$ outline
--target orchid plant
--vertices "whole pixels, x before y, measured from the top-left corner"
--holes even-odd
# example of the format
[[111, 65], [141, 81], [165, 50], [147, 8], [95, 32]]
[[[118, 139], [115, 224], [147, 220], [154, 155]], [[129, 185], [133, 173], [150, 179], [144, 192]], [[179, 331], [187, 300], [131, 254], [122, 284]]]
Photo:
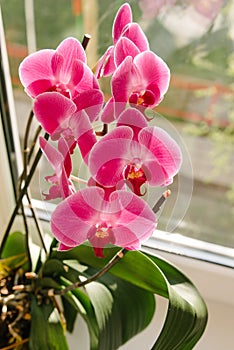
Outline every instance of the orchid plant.
[[[19, 181], [18, 199], [1, 244], [1, 281], [0, 287], [1, 323], [5, 342], [0, 343], [4, 349], [68, 349], [64, 330], [72, 331], [78, 313], [85, 319], [90, 335], [90, 350], [115, 350], [150, 324], [155, 311], [155, 294], [169, 299], [167, 316], [160, 334], [150, 349], [192, 349], [200, 338], [206, 326], [207, 314], [205, 303], [195, 287], [181, 271], [160, 257], [143, 250], [140, 245], [153, 234], [157, 225], [156, 214], [171, 191], [167, 187], [179, 171], [182, 161], [180, 147], [168, 133], [160, 127], [152, 125], [147, 113], [161, 102], [169, 86], [170, 71], [166, 63], [150, 49], [148, 41], [140, 26], [132, 21], [132, 13], [129, 4], [125, 3], [117, 12], [113, 25], [113, 43], [100, 59], [93, 72], [87, 65], [85, 49], [89, 40], [87, 35], [81, 44], [76, 38], [66, 38], [55, 50], [47, 49], [36, 52], [25, 58], [19, 68], [19, 75], [26, 92], [34, 101], [24, 140], [24, 169]], [[51, 216], [52, 237], [48, 246], [45, 241], [27, 189], [43, 153], [53, 170], [53, 174], [46, 174], [45, 178], [50, 188], [42, 194], [45, 201], [57, 200], [57, 205]], [[27, 197], [42, 245], [32, 253], [35, 244], [30, 243], [27, 219], [22, 202]], [[87, 180], [73, 174], [75, 156], [78, 151], [88, 174]], [[145, 197], [151, 187], [166, 187], [162, 195], [151, 208]], [[15, 218], [21, 207], [26, 233], [16, 232], [10, 233]], [[111, 96], [107, 101], [100, 87], [100, 80], [111, 76]], [[31, 147], [28, 143], [28, 135], [33, 116], [38, 120], [39, 126]], [[34, 157], [35, 142], [39, 136], [39, 150]], [[97, 123], [104, 125], [101, 131], [96, 130]], [[41, 129], [46, 133], [40, 137]]]

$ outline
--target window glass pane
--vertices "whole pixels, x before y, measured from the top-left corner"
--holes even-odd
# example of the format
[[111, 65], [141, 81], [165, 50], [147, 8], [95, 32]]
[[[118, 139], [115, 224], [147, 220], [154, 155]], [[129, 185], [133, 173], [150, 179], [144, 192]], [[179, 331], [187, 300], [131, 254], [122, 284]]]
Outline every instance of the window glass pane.
[[[184, 143], [192, 163], [193, 174], [188, 165], [170, 187], [173, 193], [163, 211], [159, 221], [159, 228], [168, 230], [171, 226], [177, 233], [234, 248], [234, 217], [233, 213], [234, 193], [234, 174], [233, 170], [234, 152], [234, 115], [233, 111], [234, 43], [234, 0], [193, 0], [185, 1], [167, 0], [161, 1], [149, 0], [129, 1], [132, 8], [134, 21], [140, 24], [148, 37], [151, 49], [165, 60], [171, 69], [171, 81], [169, 90], [161, 104], [154, 110], [169, 120], [169, 129], [180, 136]], [[81, 1], [77, 0], [69, 1], [35, 0], [30, 2], [34, 5], [34, 24], [29, 18], [26, 25], [25, 6], [23, 1], [11, 0], [1, 0], [10, 63], [21, 139], [26, 120], [31, 107], [31, 102], [20, 85], [17, 72], [19, 63], [28, 53], [27, 28], [35, 28], [35, 40], [37, 49], [46, 48], [55, 48], [61, 40], [70, 35], [82, 40], [83, 33], [89, 32], [93, 35], [87, 51], [90, 66], [94, 66], [97, 60], [111, 42], [112, 21], [118, 8], [125, 1], [93, 0]], [[178, 206], [187, 206], [187, 211], [183, 219], [176, 214], [175, 205], [178, 192], [182, 192]], [[38, 188], [38, 179], [35, 180], [32, 191], [35, 198], [41, 198]], [[191, 185], [193, 179], [193, 194], [189, 204]], [[173, 227], [173, 220], [177, 223], [177, 227]], [[107, 95], [109, 90], [103, 85]], [[168, 219], [172, 224], [168, 227]]]

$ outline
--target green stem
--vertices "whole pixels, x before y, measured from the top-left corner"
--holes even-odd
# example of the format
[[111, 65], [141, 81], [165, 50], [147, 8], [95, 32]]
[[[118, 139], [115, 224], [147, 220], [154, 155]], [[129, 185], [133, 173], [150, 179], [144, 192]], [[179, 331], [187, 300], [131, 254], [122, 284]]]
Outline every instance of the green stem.
[[[28, 145], [29, 136], [31, 127], [33, 120], [34, 114], [32, 110], [29, 115], [25, 131], [23, 147], [23, 171], [20, 177], [19, 182], [19, 194], [21, 189], [23, 181], [26, 179], [27, 175], [27, 169], [30, 161], [39, 135], [41, 131], [41, 126], [38, 127], [36, 131], [30, 147]], [[42, 231], [35, 211], [32, 205], [31, 198], [28, 190], [27, 189], [26, 195], [30, 210], [31, 210], [32, 216], [34, 220], [42, 245], [43, 249], [47, 255], [47, 250], [44, 243]], [[26, 235], [26, 243], [28, 254], [29, 262], [31, 266], [30, 260], [31, 261], [29, 246], [29, 235], [26, 216], [25, 215], [24, 208], [25, 207], [21, 206], [25, 229]]]
[[32, 123], [34, 114], [32, 110], [31, 111], [28, 118], [24, 136], [23, 151], [23, 171], [20, 177], [19, 176], [18, 187], [18, 193], [19, 195], [22, 185], [22, 184], [27, 175], [27, 171], [28, 161], [27, 163], [28, 157], [28, 151], [29, 153], [28, 144], [28, 139]]
[[61, 290], [49, 290], [48, 293], [50, 295], [63, 295], [68, 292], [77, 288], [82, 287], [96, 280], [101, 277], [106, 273], [115, 265], [121, 260], [128, 251], [127, 249], [121, 249], [120, 251], [116, 253], [112, 259], [99, 271], [92, 276], [88, 278], [84, 281], [79, 281], [73, 284], [72, 284]]
[[41, 243], [46, 255], [48, 255], [48, 252], [44, 242], [43, 235], [43, 231], [41, 227], [40, 222], [37, 216], [37, 214], [34, 208], [33, 207], [29, 193], [27, 191], [26, 197], [27, 195], [27, 200], [29, 205], [30, 211], [31, 209], [32, 216], [34, 220], [34, 222], [38, 232], [39, 238], [41, 242]]
[[[24, 197], [27, 192], [28, 187], [31, 181], [36, 169], [40, 159], [42, 155], [42, 153], [41, 149], [39, 149], [36, 155], [28, 175], [25, 180], [24, 186], [21, 190], [18, 197], [15, 207], [11, 216], [4, 234], [0, 248], [0, 257], [2, 252], [2, 251], [14, 221], [22, 202], [23, 197]], [[45, 136], [44, 136], [47, 141], [49, 137], [49, 136], [46, 132]]]
[[21, 202], [21, 208], [23, 220], [25, 229], [26, 243], [26, 249], [28, 260], [28, 271], [31, 271], [32, 267], [32, 262], [30, 250], [29, 243], [29, 231], [26, 217], [24, 207], [24, 206]]
[[39, 125], [36, 131], [33, 139], [31, 145], [30, 149], [28, 153], [28, 165], [30, 162], [31, 158], [33, 154], [34, 149], [38, 138], [42, 129], [41, 125], [40, 127]]

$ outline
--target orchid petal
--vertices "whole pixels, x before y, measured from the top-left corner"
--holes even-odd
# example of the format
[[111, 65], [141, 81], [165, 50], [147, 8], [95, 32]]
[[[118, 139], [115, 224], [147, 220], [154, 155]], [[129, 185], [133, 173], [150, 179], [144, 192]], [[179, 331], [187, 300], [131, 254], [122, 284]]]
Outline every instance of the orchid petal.
[[115, 244], [124, 247], [135, 244], [140, 241], [145, 240], [151, 236], [156, 226], [156, 221], [155, 216], [153, 212], [149, 207], [147, 203], [138, 197], [134, 194], [130, 192], [122, 191], [117, 191], [112, 193], [110, 197], [110, 202], [112, 199], [112, 197], [116, 197], [116, 193], [118, 196], [118, 200], [122, 209], [119, 215], [116, 220], [116, 227], [113, 228], [115, 239]]
[[55, 92], [47, 92], [38, 96], [34, 104], [34, 111], [35, 115], [39, 122], [45, 130], [47, 132], [52, 135], [60, 125], [65, 121], [74, 113], [76, 109], [76, 105], [72, 101], [60, 94]]
[[118, 119], [117, 126], [119, 126], [123, 125], [128, 126], [132, 128], [134, 133], [134, 138], [132, 139], [137, 139], [138, 134], [140, 130], [144, 128], [148, 125], [145, 118], [143, 114], [135, 108], [129, 108], [124, 111], [121, 114]]
[[71, 173], [72, 169], [72, 163], [70, 153], [70, 149], [68, 144], [64, 138], [62, 136], [58, 141], [58, 149], [61, 154], [62, 154], [63, 158], [63, 163], [67, 177], [69, 177]]
[[[77, 59], [73, 61], [71, 71], [69, 83], [69, 85], [75, 86], [79, 84], [82, 79], [84, 75], [85, 66], [83, 62], [81, 60], [77, 60]], [[91, 79], [89, 79], [89, 84], [91, 81]]]
[[[52, 215], [51, 220], [51, 225], [52, 231], [58, 241], [65, 245], [73, 247], [73, 246], [81, 244], [88, 239], [88, 235], [90, 234], [90, 229], [95, 226], [98, 221], [98, 212], [102, 212], [102, 205], [104, 192], [101, 188], [93, 187], [83, 189], [69, 197], [59, 204], [56, 208]], [[63, 219], [66, 217], [66, 220]]]
[[65, 198], [74, 193], [74, 188], [72, 184], [69, 179], [70, 174], [72, 166], [70, 157], [69, 150], [65, 141], [66, 140], [60, 139], [59, 142], [59, 149], [63, 150], [64, 154], [60, 153], [60, 151], [55, 148], [47, 141], [44, 138], [40, 137], [39, 142], [42, 150], [52, 167], [55, 172], [55, 175], [51, 177], [47, 177], [46, 180], [50, 182], [55, 183], [55, 186], [52, 186], [49, 191], [49, 194], [46, 194], [46, 200], [60, 197]]
[[112, 34], [114, 42], [114, 44], [115, 44], [121, 35], [122, 32], [124, 28], [127, 24], [132, 22], [132, 14], [130, 5], [128, 3], [124, 3], [119, 9], [116, 15], [114, 20]]
[[77, 39], [70, 37], [62, 41], [56, 50], [57, 53], [62, 55], [64, 59], [64, 63], [60, 73], [61, 77], [67, 81], [68, 81], [71, 74], [71, 71], [74, 60], [78, 59], [85, 63], [86, 63], [86, 55], [84, 50], [81, 44]]
[[52, 89], [53, 83], [51, 80], [45, 79], [38, 79], [33, 82], [25, 88], [25, 92], [32, 98], [36, 98], [39, 95], [45, 92], [49, 92]]
[[123, 179], [123, 170], [127, 163], [129, 159], [128, 153], [129, 151], [129, 143], [131, 142], [133, 134], [131, 128], [124, 126], [120, 126], [112, 131], [106, 135], [94, 145], [90, 153], [89, 160], [89, 167], [91, 175], [96, 181], [105, 186], [110, 187], [114, 186]]
[[33, 53], [25, 58], [21, 63], [19, 67], [19, 75], [21, 82], [24, 87], [27, 87], [32, 83], [37, 80], [53, 80], [53, 73], [51, 67], [51, 62], [53, 55], [54, 57], [55, 50], [45, 49], [37, 52]]
[[147, 87], [151, 84], [157, 84], [161, 96], [163, 96], [166, 92], [168, 88], [170, 79], [170, 71], [168, 67], [164, 61], [158, 56], [154, 53], [150, 51], [144, 51], [146, 52], [142, 52], [134, 58], [134, 63], [138, 69], [138, 70], [141, 74], [143, 80], [148, 82], [147, 83]]
[[70, 127], [73, 131], [74, 138], [75, 138], [77, 142], [83, 158], [87, 165], [89, 153], [92, 148], [96, 142], [96, 136], [88, 116], [84, 110], [83, 111], [75, 113], [71, 118], [69, 123]]
[[73, 246], [68, 246], [62, 243], [60, 243], [58, 247], [58, 251], [66, 251], [70, 250]]
[[112, 74], [115, 71], [116, 67], [114, 60], [114, 47], [113, 45], [109, 47], [104, 54], [100, 59], [98, 62], [96, 73], [95, 72], [97, 79], [99, 79], [102, 77], [108, 76]]
[[55, 148], [45, 139], [42, 137], [40, 137], [39, 140], [40, 147], [45, 155], [47, 159], [51, 165], [54, 171], [56, 172], [57, 170], [61, 165], [63, 161], [63, 157], [61, 153]]
[[68, 84], [71, 90], [74, 90], [73, 96], [76, 96], [76, 94], [86, 90], [89, 90], [93, 88], [99, 88], [98, 84], [90, 68], [80, 60], [76, 59], [73, 63], [71, 70], [70, 80]]
[[132, 57], [129, 56], [125, 58], [125, 59], [117, 69], [114, 74], [112, 78], [112, 91], [114, 99], [117, 102], [127, 102], [129, 95], [131, 91], [130, 89], [131, 77], [131, 70], [133, 61]]
[[56, 52], [55, 52], [51, 60], [51, 67], [53, 74], [57, 80], [58, 81], [59, 81], [60, 73], [62, 67], [64, 62], [64, 59], [62, 55]]
[[[49, 193], [46, 193], [42, 192], [43, 196], [46, 201], [56, 199], [61, 197], [61, 194], [59, 186], [55, 185], [54, 185], [49, 188]], [[50, 182], [47, 176], [46, 179], [49, 183]]]
[[153, 127], [147, 127], [141, 130], [138, 136], [139, 142], [147, 148], [151, 153], [154, 156], [155, 160], [151, 157], [145, 160], [144, 164], [148, 169], [151, 175], [150, 184], [155, 185], [160, 185], [164, 184], [167, 180], [173, 177], [178, 171], [181, 165], [182, 159], [181, 152], [179, 147], [175, 141], [170, 137], [170, 135], [160, 128], [151, 126]]
[[134, 43], [139, 50], [141, 52], [149, 50], [149, 45], [148, 40], [146, 36], [141, 28], [138, 23], [129, 23], [131, 24], [127, 25], [122, 33], [122, 36], [127, 38]]
[[113, 122], [115, 118], [114, 117], [114, 100], [112, 96], [106, 103], [104, 107], [102, 112], [101, 119], [102, 122], [107, 124]]
[[131, 56], [133, 59], [138, 53], [139, 55], [140, 51], [138, 48], [132, 41], [125, 37], [121, 37], [118, 41], [115, 46], [114, 53], [114, 57], [116, 66], [119, 66], [127, 56]]
[[125, 108], [126, 106], [126, 102], [115, 102], [114, 98], [112, 96], [107, 102], [102, 111], [101, 119], [103, 123], [110, 123], [116, 119], [118, 118], [118, 117]]
[[85, 110], [90, 119], [91, 122], [96, 121], [98, 117], [102, 107], [104, 99], [103, 95], [101, 91], [97, 89], [91, 89], [84, 91], [76, 96], [78, 97], [74, 98], [74, 103], [76, 104], [77, 108], [78, 111], [83, 110]]

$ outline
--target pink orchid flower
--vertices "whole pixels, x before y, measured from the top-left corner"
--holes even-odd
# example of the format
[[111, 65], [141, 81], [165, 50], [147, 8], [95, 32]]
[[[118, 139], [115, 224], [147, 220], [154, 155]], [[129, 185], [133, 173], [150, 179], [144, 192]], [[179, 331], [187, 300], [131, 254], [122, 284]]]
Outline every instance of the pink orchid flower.
[[70, 143], [77, 142], [80, 148], [83, 158], [86, 159], [89, 151], [96, 141], [96, 137], [92, 127], [91, 122], [97, 119], [100, 110], [102, 106], [103, 96], [99, 90], [92, 90], [88, 97], [85, 92], [81, 93], [79, 97], [83, 95], [84, 99], [79, 106], [80, 110], [78, 108], [75, 103], [76, 99], [73, 101], [60, 94], [52, 92], [43, 93], [36, 98], [34, 105], [34, 111], [35, 115], [42, 126], [47, 133], [50, 134], [53, 140], [57, 140], [62, 136]]
[[76, 112], [85, 111], [88, 116], [91, 123], [98, 119], [102, 107], [103, 101], [103, 94], [98, 90], [93, 90], [89, 91], [82, 92], [74, 101], [68, 99], [62, 95], [54, 92], [46, 92], [40, 95], [35, 99], [34, 106], [34, 111], [35, 115], [39, 122], [42, 126], [45, 131], [51, 135], [62, 125], [64, 129], [69, 122], [69, 118]]
[[152, 108], [159, 104], [163, 98], [168, 88], [170, 79], [170, 71], [166, 63], [161, 58], [151, 51], [146, 51], [137, 54], [134, 58], [130, 56], [126, 57], [118, 67], [113, 75], [111, 83], [112, 87], [112, 93], [113, 97], [108, 101], [102, 116], [102, 121], [108, 123], [118, 118], [119, 115], [123, 110], [128, 102], [133, 106], [134, 106], [143, 110], [148, 107]]
[[[120, 118], [122, 124], [107, 134], [93, 146], [89, 156], [89, 167], [91, 175], [97, 182], [104, 186], [109, 187], [116, 186], [119, 181], [126, 180], [128, 184], [137, 195], [141, 195], [141, 186], [147, 182], [153, 186], [163, 186], [172, 182], [173, 177], [179, 170], [181, 163], [181, 153], [179, 148], [175, 141], [161, 128], [152, 126], [140, 127], [145, 125], [142, 120], [142, 114], [134, 108], [130, 108], [125, 110]], [[131, 125], [131, 122], [135, 118], [135, 124]], [[130, 112], [131, 117], [127, 117]], [[140, 120], [139, 125], [136, 120]]]
[[86, 63], [86, 54], [81, 44], [77, 39], [70, 37], [61, 42], [56, 50], [46, 49], [33, 53], [25, 58], [20, 65], [19, 70], [19, 74], [22, 84], [25, 88], [26, 93], [33, 98], [44, 92], [53, 91], [60, 93], [70, 99], [74, 99], [79, 94], [84, 91], [94, 89], [99, 89], [98, 83], [92, 72]]
[[54, 235], [60, 243], [59, 250], [67, 250], [79, 245], [88, 240], [94, 248], [95, 254], [100, 257], [103, 257], [103, 249], [107, 244], [111, 244], [123, 247], [130, 250], [135, 250], [140, 248], [141, 242], [145, 240], [151, 236], [156, 226], [156, 220], [153, 212], [146, 202], [132, 193], [125, 191], [116, 191], [110, 194], [109, 200], [104, 200], [104, 189], [97, 187], [90, 187], [81, 190], [66, 199], [58, 205], [52, 215], [51, 222], [51, 228]]
[[[39, 95], [35, 102], [34, 109], [37, 118], [44, 128], [51, 136], [52, 140], [60, 140], [64, 138], [66, 141], [69, 153], [73, 153], [74, 147], [78, 145], [84, 161], [87, 165], [89, 153], [96, 141], [96, 136], [90, 121], [89, 115], [87, 114], [85, 109], [77, 111], [73, 101], [69, 100], [60, 94], [52, 93], [46, 93]], [[96, 105], [93, 109], [97, 109]]]
[[116, 57], [116, 48], [118, 45], [119, 39], [124, 38], [126, 39], [126, 44], [123, 52], [124, 54], [124, 58], [130, 55], [134, 52], [138, 53], [144, 51], [149, 50], [149, 46], [148, 41], [144, 33], [140, 27], [137, 23], [132, 22], [132, 14], [131, 9], [128, 3], [126, 3], [121, 6], [116, 15], [113, 25], [112, 31], [113, 43], [114, 45], [110, 46], [104, 54], [100, 59], [96, 71], [96, 75], [98, 79], [103, 76], [107, 76], [113, 74], [119, 63]]
[[55, 172], [55, 175], [44, 177], [48, 182], [53, 183], [49, 190], [49, 194], [44, 194], [46, 200], [49, 200], [57, 198], [65, 198], [69, 196], [73, 193], [75, 193], [75, 188], [73, 184], [70, 179], [71, 169], [72, 171], [72, 165], [68, 146], [65, 140], [61, 137], [58, 143], [58, 150], [54, 147], [47, 141], [42, 137], [40, 137], [39, 141], [41, 149]]

